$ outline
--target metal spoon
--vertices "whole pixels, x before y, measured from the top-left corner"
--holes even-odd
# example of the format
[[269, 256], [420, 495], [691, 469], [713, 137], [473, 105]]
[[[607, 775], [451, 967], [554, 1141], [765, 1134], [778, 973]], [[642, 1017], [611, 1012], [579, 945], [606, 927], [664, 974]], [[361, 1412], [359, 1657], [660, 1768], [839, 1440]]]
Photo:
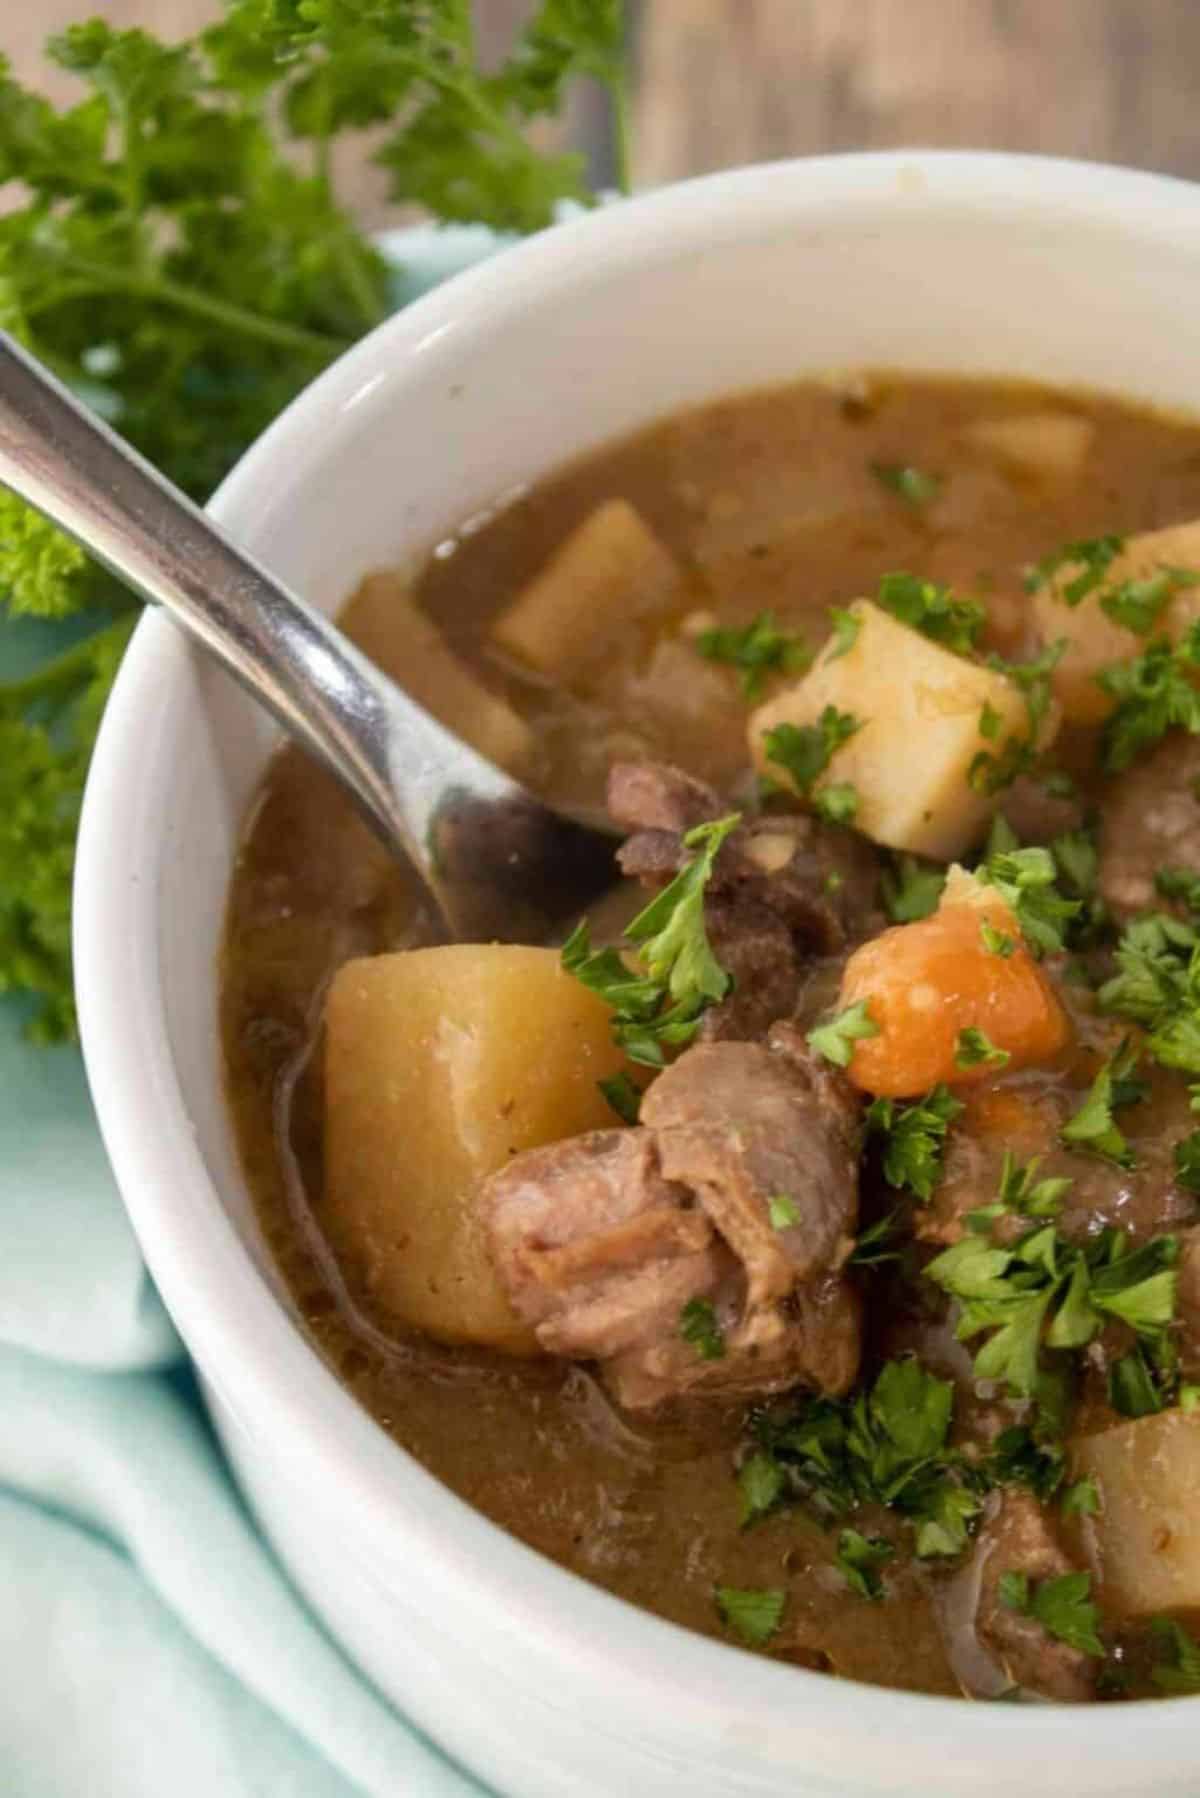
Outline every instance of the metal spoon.
[[579, 910], [615, 879], [612, 838], [551, 811], [526, 789], [459, 739], [382, 674], [326, 619], [308, 607], [233, 543], [210, 519], [113, 433], [5, 333], [0, 332], [0, 480], [74, 538], [143, 599], [161, 604], [335, 774], [388, 848], [410, 860], [429, 886], [453, 935], [468, 940], [542, 941], [568, 913]]

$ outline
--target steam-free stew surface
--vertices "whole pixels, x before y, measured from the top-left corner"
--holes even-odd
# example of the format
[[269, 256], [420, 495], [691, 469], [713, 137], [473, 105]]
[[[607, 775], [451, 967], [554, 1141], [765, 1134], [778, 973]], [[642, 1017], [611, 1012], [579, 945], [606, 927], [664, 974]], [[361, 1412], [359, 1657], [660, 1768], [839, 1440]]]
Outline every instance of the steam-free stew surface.
[[[348, 631], [403, 682], [411, 633], [396, 624], [414, 597], [467, 667], [533, 731], [528, 774], [554, 799], [598, 807], [612, 759], [666, 758], [725, 789], [746, 779], [746, 707], [734, 670], [699, 658], [686, 621], [698, 611], [735, 626], [766, 610], [816, 647], [829, 632], [827, 608], [873, 592], [883, 573], [907, 568], [984, 598], [991, 645], [1015, 655], [1029, 639], [1025, 568], [1061, 543], [1118, 529], [1133, 532], [1200, 516], [1200, 428], [1107, 403], [1004, 384], [882, 379], [798, 386], [726, 401], [667, 421], [512, 499], [438, 548], [414, 579], [386, 571], [368, 580], [342, 616]], [[552, 1559], [635, 1603], [699, 1630], [721, 1634], [713, 1586], [786, 1589], [788, 1605], [770, 1652], [799, 1663], [895, 1686], [954, 1693], [963, 1683], [952, 1580], [902, 1552], [889, 1566], [886, 1602], [866, 1603], [832, 1566], [837, 1534], [793, 1509], [742, 1532], [732, 1471], [746, 1406], [710, 1402], [649, 1415], [622, 1415], [588, 1367], [555, 1360], [523, 1362], [431, 1344], [379, 1309], [335, 1260], [323, 1233], [321, 1096], [315, 1040], [326, 985], [346, 959], [438, 940], [433, 916], [414, 882], [384, 857], [324, 776], [290, 749], [272, 764], [251, 817], [232, 889], [222, 980], [222, 1016], [230, 1102], [262, 1227], [298, 1308], [320, 1350], [383, 1427], [466, 1500]], [[525, 676], [487, 648], [488, 626], [579, 523], [613, 497], [627, 500], [688, 574], [669, 611], [645, 618], [566, 689]], [[1078, 471], [1047, 478], [974, 439], [974, 425], [1049, 411], [1095, 424]], [[915, 1347], [943, 1369], [964, 1365], [947, 1326], [915, 1312], [892, 1280], [872, 1288], [867, 1363]], [[935, 471], [938, 494], [914, 504], [878, 468]], [[854, 1525], [905, 1546], [897, 1519], [868, 1508]], [[1151, 1112], [1128, 1132], [1150, 1149], [1160, 1130]], [[831, 996], [818, 973], [806, 1003], [814, 1015]]]

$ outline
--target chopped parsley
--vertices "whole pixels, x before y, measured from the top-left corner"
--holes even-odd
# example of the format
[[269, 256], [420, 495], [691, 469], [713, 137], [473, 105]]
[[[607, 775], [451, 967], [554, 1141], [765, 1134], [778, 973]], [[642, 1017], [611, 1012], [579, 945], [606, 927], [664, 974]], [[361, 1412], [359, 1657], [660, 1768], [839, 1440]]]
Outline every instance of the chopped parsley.
[[883, 1149], [882, 1166], [885, 1178], [893, 1188], [910, 1190], [922, 1203], [929, 1200], [941, 1175], [946, 1133], [949, 1125], [964, 1109], [962, 1102], [953, 1096], [946, 1086], [939, 1084], [923, 1098], [910, 1104], [903, 1104], [888, 1098], [876, 1098], [867, 1109], [866, 1120], [868, 1132], [878, 1132], [886, 1138]]
[[1014, 1395], [1030, 1399], [1037, 1393], [1042, 1349], [1073, 1350], [1090, 1343], [1110, 1316], [1120, 1319], [1152, 1347], [1160, 1346], [1174, 1315], [1178, 1242], [1173, 1236], [1155, 1237], [1135, 1251], [1127, 1251], [1123, 1233], [1107, 1229], [1081, 1248], [1064, 1241], [1051, 1223], [1037, 1224], [1013, 1245], [1004, 1248], [973, 1229], [928, 1264], [924, 1273], [960, 1304], [957, 1334], [961, 1340], [986, 1335], [973, 1363], [980, 1378], [1003, 1380]]
[[1061, 1136], [1066, 1143], [1083, 1148], [1127, 1170], [1135, 1166], [1135, 1157], [1114, 1119], [1114, 1111], [1121, 1106], [1138, 1102], [1145, 1094], [1145, 1086], [1132, 1076], [1138, 1060], [1138, 1050], [1127, 1040], [1100, 1068], [1083, 1103], [1061, 1130]]
[[1144, 578], [1126, 580], [1103, 592], [1100, 597], [1101, 609], [1117, 624], [1140, 636], [1148, 636], [1155, 627], [1170, 598], [1176, 593], [1195, 586], [1200, 579], [1200, 574], [1184, 568], [1164, 566]]
[[778, 1231], [794, 1226], [800, 1221], [800, 1210], [795, 1200], [787, 1193], [777, 1193], [768, 1199], [768, 1213], [771, 1226]]
[[1182, 728], [1193, 734], [1200, 732], [1200, 691], [1193, 683], [1195, 671], [1200, 667], [1200, 619], [1174, 646], [1166, 636], [1153, 639], [1141, 655], [1104, 669], [1096, 677], [1098, 684], [1117, 703], [1102, 732], [1102, 763], [1108, 771], [1126, 769], [1141, 751], [1158, 741], [1170, 728]]
[[789, 723], [782, 723], [765, 733], [766, 752], [769, 759], [785, 770], [800, 793], [807, 794], [816, 780], [827, 768], [833, 755], [861, 726], [862, 721], [850, 714], [841, 712], [831, 705], [826, 705], [815, 725], [796, 726]]
[[1178, 1182], [1190, 1192], [1200, 1194], [1200, 1130], [1195, 1130], [1176, 1144], [1174, 1150], [1175, 1175]]
[[680, 1313], [679, 1328], [680, 1336], [695, 1349], [700, 1358], [706, 1360], [723, 1360], [725, 1353], [725, 1341], [713, 1304], [709, 1299], [695, 1298], [683, 1305]]
[[956, 597], [948, 587], [905, 572], [895, 572], [883, 576], [878, 587], [877, 604], [900, 622], [924, 635], [954, 653], [967, 656], [974, 648], [986, 619], [986, 610], [978, 600]]
[[1159, 912], [1133, 920], [1122, 933], [1114, 953], [1117, 972], [1099, 989], [1098, 1000], [1102, 1010], [1145, 1027], [1147, 1050], [1163, 1065], [1200, 1078], [1200, 934], [1191, 924]]
[[1004, 959], [1011, 957], [1017, 945], [1012, 936], [999, 930], [985, 919], [981, 924], [981, 939], [986, 950]]
[[1164, 866], [1157, 869], [1155, 875], [1155, 887], [1161, 896], [1170, 900], [1179, 900], [1191, 913], [1200, 914], [1200, 874], [1188, 868]]
[[979, 1066], [1002, 1068], [1011, 1060], [1011, 1052], [996, 1047], [980, 1028], [968, 1027], [959, 1031], [955, 1053], [955, 1066], [961, 1070], [967, 1070]]
[[642, 1092], [627, 1073], [623, 1072], [597, 1082], [598, 1088], [616, 1115], [629, 1125], [636, 1125], [639, 1121]]
[[998, 1206], [1001, 1213], [1039, 1219], [1056, 1216], [1061, 1208], [1062, 1200], [1073, 1182], [1068, 1176], [1037, 1178], [1042, 1159], [1036, 1156], [1023, 1166], [1017, 1162], [1011, 1150], [1005, 1151], [998, 1196]]
[[1168, 1617], [1154, 1617], [1149, 1624], [1159, 1651], [1151, 1677], [1155, 1685], [1166, 1692], [1178, 1695], [1200, 1693], [1200, 1646], [1192, 1635], [1176, 1620]]
[[862, 1267], [877, 1266], [901, 1259], [901, 1250], [895, 1245], [901, 1240], [900, 1211], [896, 1209], [882, 1216], [859, 1234], [847, 1264]]
[[851, 825], [857, 816], [858, 804], [858, 791], [852, 783], [829, 783], [816, 791], [813, 800], [814, 809], [825, 822], [836, 825]]
[[1081, 912], [1081, 901], [1064, 898], [1056, 883], [1056, 865], [1051, 852], [1044, 847], [996, 848], [989, 846], [990, 852], [976, 870], [977, 879], [995, 888], [1015, 918], [1028, 945], [1035, 954], [1055, 953], [1064, 948], [1068, 924]]
[[758, 1412], [751, 1420], [756, 1447], [740, 1468], [738, 1482], [743, 1525], [751, 1524], [782, 1504], [801, 1505], [824, 1523], [843, 1522], [865, 1503], [882, 1504], [907, 1519], [915, 1532], [915, 1551], [922, 1557], [953, 1555], [966, 1546], [971, 1527], [980, 1512], [986, 1479], [947, 1443], [953, 1407], [953, 1384], [929, 1373], [912, 1357], [886, 1363], [870, 1389], [842, 1402], [805, 1396]]
[[1062, 1496], [1061, 1507], [1063, 1515], [1099, 1515], [1101, 1508], [1099, 1489], [1094, 1478], [1090, 1476], [1084, 1476], [1067, 1487]]
[[885, 870], [881, 878], [881, 896], [888, 915], [895, 923], [915, 922], [931, 915], [937, 909], [946, 881], [946, 869], [921, 862], [913, 855], [903, 854], [895, 858], [893, 866]]
[[739, 670], [741, 692], [747, 698], [756, 698], [761, 694], [768, 673], [800, 673], [809, 667], [812, 657], [810, 649], [800, 636], [779, 629], [771, 610], [759, 614], [743, 629], [717, 627], [701, 632], [694, 640], [695, 649], [704, 659], [730, 664]]
[[943, 483], [940, 477], [912, 465], [876, 462], [870, 464], [871, 472], [884, 487], [911, 506], [919, 508], [933, 501], [940, 493]]
[[1078, 572], [1058, 588], [1057, 596], [1069, 606], [1075, 607], [1089, 594], [1101, 586], [1112, 563], [1124, 550], [1126, 540], [1122, 535], [1108, 534], [1099, 537], [1068, 542], [1038, 562], [1027, 577], [1026, 584], [1030, 591], [1040, 588], [1065, 568], [1078, 568]]
[[1085, 1654], [1101, 1655], [1105, 1650], [1098, 1634], [1099, 1609], [1090, 1598], [1091, 1576], [1086, 1572], [1072, 1572], [1036, 1582], [1023, 1573], [1011, 1570], [1001, 1576], [998, 1588], [1000, 1600], [1007, 1608], [1034, 1618], [1053, 1636]]
[[1160, 1379], [1141, 1347], [1137, 1346], [1115, 1361], [1109, 1370], [1108, 1383], [1109, 1404], [1121, 1415], [1131, 1419], [1157, 1414], [1165, 1408], [1166, 1398], [1160, 1387]]
[[849, 653], [856, 642], [861, 628], [861, 618], [854, 610], [832, 606], [829, 610], [829, 616], [834, 627], [833, 646], [825, 656], [826, 662], [839, 659]]
[[717, 1585], [714, 1589], [714, 1600], [721, 1620], [751, 1646], [762, 1647], [778, 1632], [786, 1603], [786, 1591], [777, 1588], [743, 1589]]
[[840, 1532], [834, 1564], [852, 1590], [869, 1600], [878, 1601], [883, 1597], [883, 1584], [878, 1570], [895, 1556], [895, 1547], [885, 1538], [877, 1536], [868, 1537], [852, 1527], [847, 1527]]
[[664, 1063], [664, 1045], [678, 1046], [692, 1041], [705, 1009], [727, 995], [732, 980], [716, 960], [709, 943], [704, 918], [704, 894], [719, 848], [741, 820], [738, 813], [688, 831], [682, 842], [697, 852], [677, 875], [625, 929], [626, 940], [636, 951], [644, 972], [632, 972], [617, 949], [592, 950], [587, 920], [582, 920], [561, 949], [562, 967], [599, 995], [613, 1008], [613, 1037], [635, 1063], [660, 1068]]
[[1065, 1452], [1059, 1442], [1041, 1440], [1025, 1425], [1016, 1425], [1003, 1430], [997, 1437], [984, 1468], [989, 1478], [996, 1485], [1013, 1484], [1027, 1487], [1042, 1503], [1049, 1502], [1061, 1485], [1065, 1471]]
[[844, 1010], [827, 1023], [808, 1032], [807, 1041], [825, 1059], [842, 1068], [848, 1067], [853, 1055], [853, 1046], [856, 1041], [879, 1036], [879, 1028], [869, 1016], [867, 1000], [860, 1000]]
[[[994, 654], [988, 658], [988, 666], [1003, 675], [1019, 689], [1024, 703], [1026, 717], [1024, 734], [1013, 733], [997, 751], [979, 750], [966, 773], [968, 784], [976, 791], [992, 797], [1009, 786], [1015, 779], [1036, 767], [1042, 729], [1051, 703], [1051, 675], [1065, 651], [1068, 642], [1064, 637], [1051, 645], [1036, 659], [1027, 663], [1010, 662]], [[998, 715], [988, 707], [979, 722], [981, 734], [987, 740], [996, 740], [999, 728]]]

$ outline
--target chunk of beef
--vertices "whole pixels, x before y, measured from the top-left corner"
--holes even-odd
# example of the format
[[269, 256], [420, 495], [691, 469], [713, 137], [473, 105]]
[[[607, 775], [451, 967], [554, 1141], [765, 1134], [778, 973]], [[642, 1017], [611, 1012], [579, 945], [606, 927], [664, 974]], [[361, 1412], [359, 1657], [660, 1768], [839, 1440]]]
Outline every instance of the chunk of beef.
[[603, 1358], [652, 1333], [678, 1328], [680, 1310], [688, 1300], [712, 1288], [723, 1270], [712, 1225], [683, 1192], [662, 1178], [655, 1138], [643, 1130], [597, 1131], [522, 1153], [484, 1187], [484, 1201], [491, 1251], [515, 1310], [535, 1327], [542, 1346], [554, 1354]]
[[1174, 730], [1153, 750], [1110, 782], [1102, 815], [1099, 876], [1099, 892], [1118, 917], [1124, 919], [1148, 909], [1179, 909], [1156, 893], [1154, 872], [1161, 867], [1180, 868], [1200, 875], [1200, 803], [1195, 786], [1200, 777], [1200, 739]]
[[[1196, 1217], [1196, 1198], [1177, 1181], [1173, 1146], [1194, 1127], [1186, 1085], [1179, 1076], [1148, 1062], [1139, 1072], [1150, 1088], [1144, 1100], [1119, 1110], [1116, 1120], [1135, 1153], [1135, 1167], [1126, 1169], [1062, 1143], [1060, 1130], [1082, 1103], [1088, 1080], [1014, 1078], [967, 1094], [964, 1111], [948, 1130], [942, 1178], [930, 1202], [917, 1215], [916, 1233], [924, 1240], [948, 1245], [962, 1237], [966, 1214], [998, 1197], [1006, 1152], [1021, 1166], [1038, 1157], [1037, 1178], [1065, 1177], [1071, 1180], [1056, 1221], [1063, 1236], [1076, 1241], [1087, 1240], [1107, 1224], [1126, 1230], [1133, 1241], [1143, 1241], [1161, 1231], [1176, 1229]], [[1004, 1220], [996, 1231], [1003, 1240], [1029, 1227], [1022, 1219]]]
[[[772, 1037], [773, 1046], [721, 1043], [696, 1045], [653, 1083], [642, 1104], [642, 1122], [656, 1134], [664, 1176], [692, 1190], [746, 1269], [751, 1307], [784, 1296], [796, 1283], [837, 1262], [856, 1225], [860, 1111], [847, 1083], [836, 1069], [807, 1051], [798, 1033], [784, 1025]], [[772, 1224], [769, 1212], [771, 1198], [790, 1199], [797, 1220], [781, 1229]]]
[[[803, 955], [833, 953], [876, 924], [877, 863], [871, 846], [855, 833], [831, 827], [804, 813], [751, 818], [726, 840], [715, 864], [706, 894], [706, 918], [717, 959], [734, 976], [734, 994], [707, 1014], [702, 1032], [706, 1039], [745, 1041], [760, 1038], [773, 1020], [789, 1015], [797, 1003]], [[713, 790], [670, 765], [617, 763], [609, 774], [608, 806], [615, 823], [633, 832], [617, 854], [623, 873], [653, 888], [665, 886], [693, 855], [683, 840], [689, 830], [729, 811]]]
[[[773, 1392], [805, 1380], [831, 1394], [848, 1390], [857, 1373], [861, 1328], [858, 1297], [841, 1272], [857, 1217], [858, 1101], [840, 1075], [812, 1057], [797, 1030], [777, 1025], [769, 1047], [744, 1043], [697, 1044], [659, 1077], [643, 1100], [643, 1123], [634, 1129], [597, 1132], [520, 1155], [486, 1182], [479, 1201], [493, 1257], [514, 1306], [549, 1352], [597, 1359], [620, 1402], [634, 1409], [692, 1392], [739, 1396]], [[682, 1333], [684, 1307], [695, 1298], [710, 1304], [719, 1330], [719, 1353], [707, 1353]]]
[[1046, 845], [1054, 838], [1080, 829], [1084, 821], [1084, 807], [1078, 798], [1061, 796], [1048, 791], [1044, 781], [1029, 775], [1019, 775], [1003, 795], [1000, 810], [1023, 845]]
[[728, 998], [703, 1014], [699, 1034], [704, 1041], [726, 1040], [750, 1043], [763, 1038], [774, 1021], [788, 1016], [795, 1010], [800, 990], [800, 971], [792, 934], [776, 913], [756, 898], [718, 893], [706, 900], [705, 921], [711, 947], [721, 967], [733, 978], [733, 989]]
[[1006, 1490], [976, 1541], [969, 1577], [978, 1577], [978, 1601], [974, 1627], [981, 1646], [999, 1663], [1009, 1683], [1063, 1702], [1083, 1701], [1094, 1695], [1094, 1660], [1050, 1634], [1038, 1620], [1006, 1606], [1000, 1595], [1000, 1582], [1005, 1573], [1020, 1573], [1035, 1583], [1076, 1571], [1056, 1539], [1047, 1511], [1026, 1491]]
[[670, 764], [655, 762], [616, 762], [609, 771], [606, 802], [610, 816], [620, 831], [660, 831], [673, 837], [723, 815], [731, 808], [724, 806], [714, 789]]

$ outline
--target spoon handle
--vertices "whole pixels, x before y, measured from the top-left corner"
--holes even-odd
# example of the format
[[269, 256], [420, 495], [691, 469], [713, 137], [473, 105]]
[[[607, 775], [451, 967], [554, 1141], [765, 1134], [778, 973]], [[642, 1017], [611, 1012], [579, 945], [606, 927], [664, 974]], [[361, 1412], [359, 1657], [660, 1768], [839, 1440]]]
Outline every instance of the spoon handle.
[[503, 798], [521, 790], [395, 687], [329, 621], [308, 607], [231, 541], [207, 516], [93, 415], [8, 335], [0, 331], [0, 481], [76, 539], [141, 598], [161, 604], [339, 778], [387, 845], [413, 859], [428, 881], [435, 882], [426, 843], [439, 805], [449, 790], [466, 788], [479, 798]]

